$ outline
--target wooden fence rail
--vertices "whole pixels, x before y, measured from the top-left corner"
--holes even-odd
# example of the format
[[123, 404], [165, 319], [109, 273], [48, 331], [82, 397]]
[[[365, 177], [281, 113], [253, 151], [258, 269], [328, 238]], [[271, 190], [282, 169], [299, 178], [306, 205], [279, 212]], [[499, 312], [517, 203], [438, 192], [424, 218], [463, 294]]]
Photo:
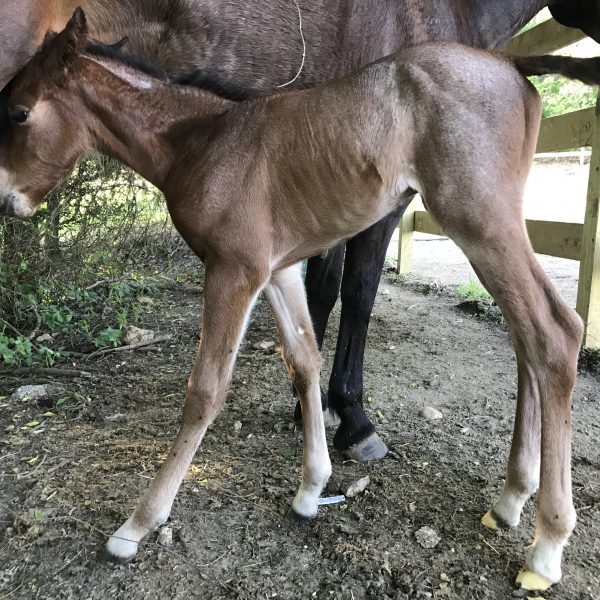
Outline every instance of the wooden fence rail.
[[[526, 221], [529, 236], [535, 252], [580, 261], [577, 301], [577, 311], [586, 324], [584, 344], [589, 347], [600, 347], [600, 104], [600, 96], [597, 106], [542, 120], [536, 152], [550, 152], [588, 146], [592, 147], [585, 219], [584, 224], [531, 220]], [[535, 54], [552, 52], [586, 38], [582, 31], [561, 26], [553, 20], [549, 20], [515, 37], [508, 45], [506, 50], [516, 54]], [[399, 224], [398, 263], [397, 272], [404, 273], [410, 270], [413, 237], [414, 231], [436, 235], [443, 235], [442, 230], [427, 212], [414, 210], [410, 205]]]

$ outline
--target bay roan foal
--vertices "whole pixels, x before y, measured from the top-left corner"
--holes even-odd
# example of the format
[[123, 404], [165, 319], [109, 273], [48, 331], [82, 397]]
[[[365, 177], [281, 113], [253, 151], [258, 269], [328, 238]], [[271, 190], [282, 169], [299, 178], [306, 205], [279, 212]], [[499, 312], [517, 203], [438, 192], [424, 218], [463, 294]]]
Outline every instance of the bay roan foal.
[[199, 351], [189, 381], [181, 427], [171, 452], [132, 515], [108, 542], [109, 554], [123, 560], [135, 556], [140, 539], [168, 518], [176, 492], [208, 427], [222, 407], [238, 347], [257, 294], [266, 292], [281, 336], [283, 357], [302, 400], [304, 445], [302, 480], [291, 511], [302, 519], [316, 516], [319, 495], [331, 472], [319, 392], [319, 358], [297, 262], [365, 229], [418, 191], [445, 232], [460, 245], [499, 304], [510, 326], [518, 357], [520, 399], [532, 421], [519, 414], [504, 492], [483, 521], [489, 526], [517, 525], [525, 499], [539, 487], [535, 541], [518, 581], [527, 588], [545, 588], [561, 578], [561, 553], [575, 522], [570, 475], [570, 400], [582, 330], [580, 320], [558, 295], [536, 261], [526, 234], [521, 208], [523, 189], [535, 148], [540, 118], [540, 98], [523, 75], [554, 71], [592, 83], [600, 80], [600, 62], [559, 57], [511, 58], [450, 44], [417, 46], [375, 63], [352, 76], [315, 89], [237, 103], [207, 91], [169, 84], [88, 47], [84, 15], [78, 10], [62, 33], [51, 39], [13, 80], [0, 142], [0, 206], [3, 213], [24, 217], [32, 215], [46, 194], [69, 173], [80, 156], [93, 149], [119, 159], [164, 191], [174, 224], [206, 266], [203, 325]]

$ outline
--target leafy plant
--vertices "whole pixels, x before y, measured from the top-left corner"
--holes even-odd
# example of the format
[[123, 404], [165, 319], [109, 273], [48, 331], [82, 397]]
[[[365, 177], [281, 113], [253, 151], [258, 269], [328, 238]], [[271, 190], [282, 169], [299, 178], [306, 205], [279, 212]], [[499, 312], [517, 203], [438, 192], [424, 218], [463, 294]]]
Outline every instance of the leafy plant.
[[462, 283], [457, 288], [458, 295], [469, 301], [478, 301], [491, 299], [491, 295], [487, 291], [479, 282], [471, 278], [470, 278], [468, 283]]

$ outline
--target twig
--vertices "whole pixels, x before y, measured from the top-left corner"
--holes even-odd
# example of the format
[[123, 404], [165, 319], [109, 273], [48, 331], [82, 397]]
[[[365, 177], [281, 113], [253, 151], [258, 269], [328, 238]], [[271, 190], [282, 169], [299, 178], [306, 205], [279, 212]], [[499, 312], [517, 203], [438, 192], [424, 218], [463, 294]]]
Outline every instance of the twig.
[[153, 338], [153, 339], [140, 342], [123, 346], [112, 348], [106, 348], [100, 349], [89, 354], [84, 356], [86, 361], [96, 356], [107, 354], [109, 353], [122, 351], [131, 350], [142, 347], [157, 344], [157, 343], [170, 340], [172, 336], [168, 333], [167, 335], [159, 336]]
[[282, 88], [287, 86], [295, 82], [300, 75], [304, 66], [306, 54], [306, 44], [302, 28], [302, 16], [300, 8], [296, 0], [292, 0], [296, 6], [298, 12], [299, 20], [299, 29], [302, 41], [303, 47], [303, 51], [301, 64], [294, 78], [287, 82], [281, 85], [277, 86], [277, 88]]
[[32, 471], [22, 474], [20, 473], [16, 475], [16, 479], [18, 479], [18, 480], [27, 478], [35, 474], [41, 467], [44, 463], [47, 457], [46, 453], [42, 459], [39, 463]]
[[131, 279], [132, 272], [116, 278], [106, 278], [98, 281], [83, 289], [86, 291], [91, 291], [105, 284], [110, 283], [114, 283], [120, 281]]
[[36, 325], [33, 330], [29, 335], [28, 338], [30, 341], [34, 339], [37, 335], [38, 334], [41, 323], [41, 319], [40, 315], [35, 306], [36, 305], [32, 303], [31, 307], [34, 312], [36, 316]]
[[490, 548], [499, 556], [501, 556], [501, 553], [490, 543], [484, 538], [482, 538], [482, 541]]
[[90, 377], [94, 376], [91, 372], [72, 369], [53, 368], [33, 367], [23, 367], [10, 370], [0, 370], [0, 375], [10, 376], [11, 375], [44, 375], [62, 377]]
[[0, 321], [6, 326], [13, 331], [16, 335], [20, 337], [24, 337], [19, 330], [18, 331], [15, 327], [5, 320], [1, 318], [0, 317]]
[[214, 484], [211, 489], [223, 495], [233, 497], [248, 503], [264, 511], [275, 515], [279, 518], [281, 518], [280, 514], [271, 508], [265, 507], [245, 497], [230, 491], [223, 489], [220, 485]]

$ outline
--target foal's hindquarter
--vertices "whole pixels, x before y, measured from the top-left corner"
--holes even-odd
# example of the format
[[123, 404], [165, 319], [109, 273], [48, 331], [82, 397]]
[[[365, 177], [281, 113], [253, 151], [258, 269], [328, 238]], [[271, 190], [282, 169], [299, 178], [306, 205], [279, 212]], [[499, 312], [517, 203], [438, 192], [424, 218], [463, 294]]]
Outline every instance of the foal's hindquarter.
[[[437, 221], [464, 251], [499, 304], [509, 324], [518, 357], [518, 416], [503, 495], [483, 520], [487, 526], [517, 525], [524, 502], [540, 484], [535, 539], [519, 581], [526, 587], [542, 589], [559, 580], [562, 549], [575, 523], [570, 480], [570, 402], [582, 329], [578, 316], [562, 301], [536, 261], [527, 236], [521, 210], [522, 192], [534, 152], [541, 108], [537, 94], [507, 61], [454, 46], [429, 46], [407, 51], [325, 88], [239, 105], [226, 113], [209, 145], [202, 141], [200, 154], [190, 150], [179, 168], [173, 166], [164, 187], [175, 224], [206, 264], [204, 319], [200, 348], [190, 379], [181, 430], [170, 455], [131, 518], [109, 541], [109, 551], [124, 558], [135, 554], [137, 540], [167, 518], [176, 490], [208, 425], [222, 407], [236, 351], [255, 297], [264, 287], [281, 334], [284, 359], [300, 393], [305, 416], [303, 480], [292, 510], [302, 518], [316, 515], [318, 496], [330, 472], [319, 397], [319, 359], [297, 267], [289, 265], [369, 226], [418, 190]], [[190, 181], [203, 196], [181, 187], [180, 181]], [[236, 301], [225, 307], [222, 302], [224, 291]]]

